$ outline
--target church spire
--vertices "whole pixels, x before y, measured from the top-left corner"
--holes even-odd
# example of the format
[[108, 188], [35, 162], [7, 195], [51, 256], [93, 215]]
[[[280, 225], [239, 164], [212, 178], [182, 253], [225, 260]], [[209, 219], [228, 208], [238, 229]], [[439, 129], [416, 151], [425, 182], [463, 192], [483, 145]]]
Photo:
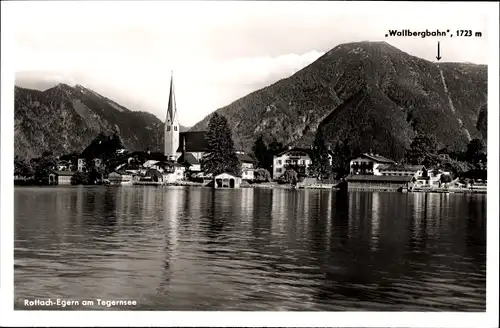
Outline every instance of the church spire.
[[165, 134], [164, 153], [166, 157], [170, 160], [175, 160], [177, 155], [177, 151], [179, 146], [179, 125], [175, 100], [173, 80], [173, 71], [172, 73], [170, 87], [168, 106], [166, 115], [165, 130]]
[[174, 90], [173, 79], [173, 71], [171, 71], [171, 81], [170, 86], [169, 99], [167, 111], [166, 123], [168, 124], [168, 123], [172, 124], [176, 122], [177, 116], [177, 112], [176, 107]]

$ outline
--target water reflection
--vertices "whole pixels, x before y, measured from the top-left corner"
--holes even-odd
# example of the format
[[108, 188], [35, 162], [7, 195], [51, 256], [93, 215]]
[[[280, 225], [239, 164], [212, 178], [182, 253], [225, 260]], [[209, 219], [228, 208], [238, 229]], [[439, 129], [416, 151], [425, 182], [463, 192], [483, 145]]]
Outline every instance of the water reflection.
[[486, 197], [482, 195], [458, 195], [349, 192], [345, 193], [321, 190], [266, 190], [262, 189], [214, 190], [207, 188], [158, 188], [146, 186], [124, 188], [98, 187], [15, 188], [15, 298], [61, 296], [75, 299], [100, 297], [115, 298], [137, 298], [141, 305], [136, 309], [183, 310], [485, 310], [486, 234]]
[[379, 237], [380, 215], [380, 196], [378, 192], [374, 192], [372, 196], [371, 217], [372, 215], [371, 222], [371, 250], [375, 252], [378, 248]]

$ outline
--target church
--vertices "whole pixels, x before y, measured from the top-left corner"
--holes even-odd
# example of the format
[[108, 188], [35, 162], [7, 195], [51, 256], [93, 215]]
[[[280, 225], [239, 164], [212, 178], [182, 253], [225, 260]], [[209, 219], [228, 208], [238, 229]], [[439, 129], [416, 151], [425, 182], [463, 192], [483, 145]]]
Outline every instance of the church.
[[[180, 125], [176, 105], [173, 78], [173, 74], [171, 79], [168, 104], [164, 132], [164, 154], [167, 159], [173, 161], [180, 163], [185, 163], [190, 165], [190, 171], [195, 172], [201, 172], [202, 170], [200, 162], [208, 148], [208, 143], [206, 137], [206, 131], [180, 132]], [[253, 165], [254, 160], [242, 151], [237, 151], [237, 156], [242, 165], [242, 179], [254, 179]]]

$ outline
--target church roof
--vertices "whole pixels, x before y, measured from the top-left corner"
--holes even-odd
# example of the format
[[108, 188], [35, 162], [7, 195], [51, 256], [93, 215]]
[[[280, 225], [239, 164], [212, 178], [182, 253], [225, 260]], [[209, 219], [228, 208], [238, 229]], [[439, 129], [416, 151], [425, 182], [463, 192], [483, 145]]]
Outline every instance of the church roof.
[[188, 132], [183, 132], [179, 133], [179, 147], [176, 152], [183, 152], [183, 150], [186, 152], [206, 152], [208, 148], [208, 142], [206, 138], [207, 131], [192, 131]]
[[169, 123], [176, 122], [177, 114], [175, 99], [174, 89], [173, 80], [173, 73], [172, 73], [170, 86], [169, 99], [167, 110], [166, 123]]
[[198, 160], [195, 158], [193, 154], [186, 152], [178, 158], [178, 163], [186, 163], [190, 165], [193, 165], [200, 164]]

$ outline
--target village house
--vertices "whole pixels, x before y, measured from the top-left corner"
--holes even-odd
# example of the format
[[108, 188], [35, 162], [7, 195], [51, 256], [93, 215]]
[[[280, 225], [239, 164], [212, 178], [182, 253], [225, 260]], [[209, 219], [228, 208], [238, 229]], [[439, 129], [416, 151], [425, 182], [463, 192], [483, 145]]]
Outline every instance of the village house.
[[[88, 169], [87, 163], [85, 158], [78, 158], [78, 163], [77, 168], [78, 172], [82, 172]], [[98, 158], [93, 158], [95, 159], [92, 159], [93, 164], [95, 167], [99, 167], [102, 163], [102, 159]]]
[[71, 162], [69, 161], [62, 160], [58, 160], [57, 165], [57, 171], [69, 171], [71, 166]]
[[286, 170], [288, 166], [293, 166], [297, 170], [299, 174], [307, 174], [307, 167], [312, 163], [310, 155], [311, 155], [311, 149], [303, 148], [295, 148], [289, 147], [289, 149], [281, 152], [277, 154], [273, 157], [273, 173], [272, 175], [273, 179], [278, 179]]
[[443, 175], [448, 175], [451, 177], [451, 173], [440, 169], [430, 169], [428, 170], [424, 168], [422, 175], [418, 176], [416, 180], [415, 185], [417, 188], [436, 188], [441, 186], [441, 179]]
[[244, 180], [254, 180], [255, 160], [253, 159], [243, 151], [237, 151], [236, 154], [238, 159], [241, 164], [241, 168], [242, 174], [241, 178]]
[[414, 188], [432, 188], [441, 186], [441, 175], [450, 173], [438, 169], [432, 170], [428, 170], [422, 165], [408, 165], [398, 164], [392, 160], [376, 154], [370, 154], [366, 153], [350, 161], [350, 173], [346, 179], [349, 190], [406, 190]]
[[423, 171], [423, 166], [415, 166], [399, 165], [394, 161], [378, 154], [369, 153], [365, 153], [350, 161], [350, 173], [346, 178], [348, 190], [386, 190], [388, 191], [407, 190], [411, 187], [413, 179], [419, 175]]
[[183, 165], [179, 163], [172, 163], [172, 169], [163, 171], [163, 181], [166, 183], [171, 183], [182, 180], [184, 179], [186, 171], [186, 167]]
[[78, 158], [78, 163], [77, 168], [78, 172], [82, 172], [85, 171], [86, 166], [86, 162], [84, 158]]
[[359, 174], [364, 175], [382, 175], [379, 170], [379, 166], [389, 164], [396, 164], [396, 162], [392, 160], [377, 154], [368, 153], [364, 153], [358, 157], [351, 160], [350, 163], [350, 175], [357, 175]]

